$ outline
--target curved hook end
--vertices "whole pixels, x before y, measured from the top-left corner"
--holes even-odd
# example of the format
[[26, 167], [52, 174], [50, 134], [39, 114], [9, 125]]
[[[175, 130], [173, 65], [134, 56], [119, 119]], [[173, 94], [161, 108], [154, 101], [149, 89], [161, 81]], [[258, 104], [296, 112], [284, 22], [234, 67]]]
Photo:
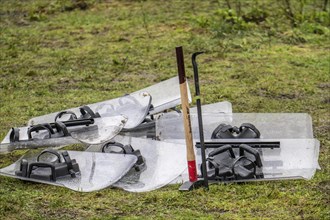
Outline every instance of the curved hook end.
[[205, 51], [199, 51], [201, 52], [197, 52], [193, 53], [192, 58], [194, 61], [198, 55], [205, 53]]

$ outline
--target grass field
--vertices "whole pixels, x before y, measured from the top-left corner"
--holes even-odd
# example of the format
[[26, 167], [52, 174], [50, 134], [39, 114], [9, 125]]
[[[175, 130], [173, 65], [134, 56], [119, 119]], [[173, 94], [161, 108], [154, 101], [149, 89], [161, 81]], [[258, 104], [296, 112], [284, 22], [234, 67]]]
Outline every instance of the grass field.
[[[32, 117], [68, 108], [113, 98], [137, 90], [177, 75], [175, 47], [182, 45], [184, 49], [186, 68], [192, 92], [192, 67], [189, 59], [193, 52], [203, 50], [208, 53], [198, 56], [203, 104], [227, 100], [233, 103], [233, 112], [306, 112], [312, 116], [315, 136], [321, 143], [319, 162], [322, 168], [310, 181], [300, 180], [221, 185], [212, 185], [209, 191], [200, 190], [184, 193], [178, 191], [179, 185], [172, 185], [149, 193], [131, 193], [111, 188], [91, 193], [80, 193], [54, 186], [24, 182], [14, 179], [0, 176], [0, 219], [193, 219], [197, 218], [212, 219], [329, 219], [330, 213], [330, 71], [330, 56], [329, 3], [324, 8], [323, 1], [196, 1], [150, 1], [118, 0], [70, 1], [32, 0], [22, 1], [2, 0], [0, 4], [0, 48], [0, 140], [4, 137], [10, 128], [23, 125]], [[0, 167], [7, 166], [25, 153], [19, 151], [0, 156]]]

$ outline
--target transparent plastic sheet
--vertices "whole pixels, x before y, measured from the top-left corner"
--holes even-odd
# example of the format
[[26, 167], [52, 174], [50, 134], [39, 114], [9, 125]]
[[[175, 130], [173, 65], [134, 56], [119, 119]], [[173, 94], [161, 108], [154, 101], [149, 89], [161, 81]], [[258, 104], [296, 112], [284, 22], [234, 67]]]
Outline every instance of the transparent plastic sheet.
[[17, 176], [15, 175], [15, 171], [19, 169], [21, 160], [26, 158], [30, 163], [35, 161], [40, 152], [30, 151], [16, 162], [4, 168], [0, 169], [0, 175], [2, 175], [24, 180], [43, 183], [65, 187], [76, 191], [89, 192], [103, 189], [112, 185], [124, 176], [133, 166], [137, 162], [137, 157], [133, 155], [129, 155], [91, 152], [69, 151], [68, 152], [71, 158], [76, 160], [79, 165], [80, 173], [74, 179], [70, 176], [60, 177], [54, 182], [35, 179]]
[[[283, 139], [313, 138], [312, 120], [308, 114], [302, 113], [238, 113], [226, 114], [216, 113], [216, 114], [205, 112], [203, 115], [203, 126], [205, 139], [211, 138], [212, 133], [217, 126], [223, 123], [238, 127], [243, 123], [251, 123], [261, 132], [261, 139], [272, 139], [276, 138]], [[156, 120], [156, 135], [159, 140], [178, 139], [184, 139], [184, 130], [182, 122], [182, 115], [179, 113], [172, 113], [170, 114], [165, 114]], [[199, 140], [198, 120], [197, 115], [191, 113], [191, 121], [194, 140]]]
[[[202, 105], [202, 112], [205, 114], [228, 114], [228, 115], [232, 114], [232, 105], [230, 102], [226, 101], [221, 101], [223, 102], [219, 102], [210, 104]], [[195, 115], [197, 115], [197, 107], [194, 107], [190, 108], [190, 114]]]
[[[142, 123], [149, 111], [151, 104], [151, 97], [148, 93], [144, 92], [138, 92], [133, 94], [110, 100], [96, 103], [87, 105], [92, 109], [94, 113], [98, 112], [102, 118], [115, 116], [122, 115], [126, 117], [127, 119], [125, 126], [126, 129], [134, 128], [135, 127]], [[56, 115], [60, 112], [56, 112], [33, 118], [29, 120], [28, 125], [34, 125], [38, 124], [54, 122]], [[65, 111], [70, 111], [74, 113], [78, 116], [81, 114], [79, 108], [66, 109]], [[60, 119], [63, 121], [69, 120], [69, 115], [65, 115]]]
[[109, 140], [117, 135], [122, 129], [124, 127], [127, 120], [125, 117], [121, 116], [113, 116], [109, 117], [105, 117], [93, 119], [95, 120], [95, 125], [93, 126], [84, 126], [80, 128], [76, 129], [72, 131], [69, 131], [72, 137], [84, 143], [91, 144], [98, 144], [103, 143]]
[[[131, 94], [133, 94], [138, 93], [142, 91], [147, 92], [151, 95], [152, 99], [153, 110], [152, 108], [148, 114], [152, 115], [163, 111], [174, 107], [181, 104], [181, 97], [180, 92], [179, 81], [178, 77], [174, 77], [156, 84], [138, 91]], [[189, 86], [187, 86], [188, 90], [188, 97], [190, 103], [191, 101], [191, 94], [189, 88]]]
[[[240, 181], [253, 181], [289, 179], [311, 179], [314, 175], [317, 169], [320, 169], [318, 162], [320, 143], [317, 139], [267, 139], [267, 141], [280, 141], [280, 148], [261, 148], [257, 150], [260, 153], [263, 166], [262, 170], [265, 178], [257, 179], [250, 179], [238, 180]], [[189, 180], [187, 168], [184, 173], [174, 181], [171, 184], [182, 183]], [[201, 160], [201, 154], [200, 149], [196, 149], [196, 161], [199, 175], [201, 174], [200, 169], [202, 161]], [[221, 140], [206, 140], [206, 142], [228, 141], [229, 142], [234, 141], [231, 139], [223, 139]], [[167, 141], [184, 144], [184, 140], [176, 139]], [[206, 151], [206, 156], [214, 149], [208, 148]], [[239, 141], [251, 141], [251, 139], [242, 139]], [[255, 142], [261, 142], [266, 140], [252, 140]], [[237, 155], [239, 150], [235, 149]], [[231, 181], [236, 182], [237, 180], [233, 180]]]
[[232, 124], [238, 126], [246, 122], [251, 123], [257, 127], [261, 133], [261, 138], [279, 138], [283, 139], [287, 138], [289, 139], [308, 138], [313, 139], [313, 134], [312, 119], [310, 115], [305, 113], [234, 113], [233, 116]]
[[119, 133], [122, 129], [127, 119], [123, 116], [108, 116], [110, 117], [94, 118], [94, 124], [88, 126], [84, 126], [68, 127], [68, 130], [71, 136], [61, 137], [48, 138], [49, 136], [48, 131], [40, 131], [33, 134], [33, 139], [29, 141], [28, 134], [28, 127], [21, 127], [19, 133], [20, 141], [16, 142], [10, 143], [10, 137], [11, 129], [8, 133], [3, 140], [0, 145], [0, 153], [8, 152], [16, 149], [35, 148], [47, 146], [47, 147], [56, 146], [66, 145], [81, 142], [89, 144], [99, 144], [111, 139]]
[[45, 139], [37, 140], [39, 139], [29, 141], [25, 141], [9, 143], [1, 143], [0, 146], [0, 154], [3, 154], [8, 153], [15, 150], [32, 149], [43, 148], [50, 148], [48, 147], [59, 148], [63, 147], [66, 145], [81, 143], [77, 140], [70, 137], [62, 137], [64, 138]]
[[[226, 117], [230, 118], [230, 114], [232, 113], [232, 107], [231, 103], [227, 101], [222, 101], [224, 102], [212, 103], [214, 104], [203, 105], [202, 108], [203, 112], [209, 114], [218, 114], [216, 113], [222, 114], [222, 113], [226, 114]], [[155, 130], [155, 121], [154, 123], [146, 124], [143, 128], [134, 130], [135, 131], [129, 131], [121, 132], [122, 135], [135, 137], [146, 138], [153, 138], [153, 135], [156, 139]], [[155, 119], [161, 118], [161, 120], [164, 120], [168, 118], [170, 119], [178, 117], [179, 114], [175, 111], [171, 111], [166, 113], [161, 113], [154, 116]], [[190, 107], [190, 112], [193, 117], [196, 117], [197, 113], [197, 107], [192, 107], [191, 109]], [[168, 126], [174, 127], [175, 130], [177, 126], [177, 125], [173, 123]], [[181, 134], [179, 134], [178, 138], [181, 138]], [[179, 120], [177, 123], [181, 123]]]
[[[184, 139], [185, 137], [182, 115], [181, 113], [172, 112], [169, 114], [164, 114], [156, 120], [156, 136], [157, 140], [165, 141], [169, 139]], [[232, 114], [209, 114], [207, 113], [203, 115], [204, 137], [206, 138], [210, 137], [214, 129], [221, 123], [218, 122], [228, 122], [232, 120]], [[198, 121], [197, 114], [190, 114], [192, 133], [194, 139], [199, 139]]]
[[[88, 105], [94, 112], [99, 110], [102, 117], [102, 114], [112, 114], [114, 108], [117, 114], [127, 115], [128, 121], [125, 126], [125, 129], [133, 128], [140, 124], [144, 119], [148, 113], [152, 115], [174, 107], [180, 104], [181, 100], [179, 84], [178, 77], [174, 77], [169, 79], [148, 87], [132, 93], [130, 95], [106, 101]], [[27, 125], [32, 125], [49, 122], [53, 122], [58, 112], [48, 114], [30, 119]], [[66, 111], [72, 111], [79, 115], [79, 108], [71, 108]], [[138, 101], [139, 105], [133, 105], [132, 102], [133, 98]], [[188, 86], [188, 94], [189, 102], [191, 102], [191, 94]], [[150, 110], [150, 100], [147, 99], [151, 97], [152, 99], [152, 104], [153, 108]], [[120, 102], [123, 98], [128, 101]], [[151, 96], [146, 96], [147, 93]], [[128, 102], [129, 106], [126, 106]]]
[[[185, 145], [169, 143], [145, 139], [123, 136], [118, 135], [112, 140], [124, 144], [129, 144], [136, 150], [140, 150], [141, 153], [145, 160], [146, 165], [145, 169], [140, 172], [131, 172], [120, 180], [113, 186], [132, 192], [144, 192], [154, 190], [162, 187], [168, 184], [181, 175], [187, 166], [186, 157], [185, 155], [186, 149]], [[86, 151], [101, 152], [101, 146], [99, 145], [91, 145]]]

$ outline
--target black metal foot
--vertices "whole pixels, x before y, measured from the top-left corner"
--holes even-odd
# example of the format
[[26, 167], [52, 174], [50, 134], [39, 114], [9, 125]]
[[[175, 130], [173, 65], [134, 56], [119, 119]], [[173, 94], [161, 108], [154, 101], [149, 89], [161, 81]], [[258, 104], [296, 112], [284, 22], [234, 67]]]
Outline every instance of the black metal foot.
[[205, 186], [204, 181], [203, 179], [198, 179], [197, 181], [193, 182], [187, 181], [182, 184], [179, 189], [181, 191], [189, 191], [200, 188], [201, 187]]

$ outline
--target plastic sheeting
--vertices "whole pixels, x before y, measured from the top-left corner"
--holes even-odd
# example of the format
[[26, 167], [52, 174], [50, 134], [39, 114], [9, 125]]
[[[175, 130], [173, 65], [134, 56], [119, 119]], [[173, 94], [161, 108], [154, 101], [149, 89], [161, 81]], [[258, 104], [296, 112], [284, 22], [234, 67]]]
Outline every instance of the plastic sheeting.
[[[114, 141], [124, 144], [130, 144], [136, 150], [140, 150], [141, 153], [145, 160], [146, 165], [145, 169], [140, 172], [131, 172], [114, 185], [115, 186], [131, 192], [144, 192], [154, 190], [162, 187], [170, 183], [183, 173], [187, 166], [186, 157], [186, 149], [185, 145], [162, 142], [145, 139], [122, 136], [115, 136]], [[91, 145], [86, 151], [101, 152], [101, 145]]]
[[0, 174], [11, 177], [24, 180], [49, 184], [65, 187], [76, 191], [89, 192], [99, 190], [111, 186], [125, 175], [133, 166], [137, 162], [137, 157], [133, 155], [128, 155], [105, 153], [88, 152], [68, 151], [71, 158], [76, 160], [80, 168], [80, 173], [74, 179], [70, 176], [60, 177], [54, 182], [16, 176], [14, 171], [19, 170], [20, 163], [22, 159], [26, 159], [29, 162], [35, 162], [37, 155], [41, 152], [30, 151], [16, 162], [4, 168], [0, 169]]
[[[261, 132], [261, 139], [272, 139], [276, 138], [283, 139], [313, 138], [312, 120], [308, 114], [302, 113], [243, 113], [223, 114], [219, 113], [215, 114], [206, 112], [203, 112], [203, 126], [205, 139], [211, 138], [212, 133], [216, 127], [222, 123], [228, 124], [239, 127], [243, 123], [251, 123]], [[182, 122], [182, 115], [179, 113], [172, 113], [169, 115], [165, 114], [156, 121], [156, 135], [159, 140], [178, 139], [184, 139], [184, 130]], [[192, 114], [191, 118], [192, 129], [194, 138], [197, 142], [199, 138], [198, 122], [197, 115]]]
[[15, 150], [30, 149], [42, 148], [51, 147], [64, 147], [62, 146], [73, 144], [80, 143], [78, 140], [74, 139], [70, 136], [68, 137], [49, 139], [37, 139], [29, 141], [25, 141], [9, 143], [1, 143], [0, 146], [0, 154], [7, 153], [8, 153]]
[[[273, 179], [295, 179], [299, 178], [310, 179], [314, 174], [316, 170], [320, 168], [317, 161], [319, 154], [319, 141], [313, 138], [312, 120], [308, 114], [302, 113], [249, 113], [217, 114], [209, 113], [204, 111], [203, 118], [204, 138], [209, 141], [233, 141], [233, 139], [222, 139], [210, 140], [212, 133], [216, 127], [222, 123], [229, 124], [233, 126], [239, 126], [243, 123], [252, 123], [261, 132], [261, 139], [253, 139], [253, 141], [280, 141], [280, 149], [261, 149], [262, 157], [264, 164], [263, 168], [265, 176], [262, 180]], [[181, 122], [182, 118], [181, 114], [176, 113], [176, 115], [172, 114], [158, 119], [156, 122], [156, 135], [158, 139], [173, 143], [185, 144], [184, 137], [184, 130]], [[196, 115], [191, 115], [193, 136], [195, 143], [199, 141], [198, 119]], [[186, 169], [183, 175], [171, 183], [180, 183], [188, 180], [188, 174]], [[198, 166], [200, 168], [201, 160], [200, 150], [198, 148], [196, 158]], [[251, 141], [251, 139], [247, 139], [246, 141]], [[206, 153], [210, 152], [209, 148]], [[240, 139], [239, 141], [245, 141]]]
[[277, 149], [262, 149], [262, 158], [264, 166], [263, 171], [266, 179], [275, 179], [288, 178], [293, 179], [298, 178], [311, 179], [313, 176], [316, 170], [320, 168], [318, 163], [319, 151], [320, 144], [318, 140], [314, 139], [280, 139], [281, 146]]
[[112, 116], [110, 117], [95, 118], [94, 120], [96, 125], [90, 126], [84, 126], [80, 128], [76, 129], [72, 131], [69, 130], [70, 133], [72, 137], [84, 143], [91, 144], [98, 144], [103, 143], [109, 140], [117, 135], [122, 129], [125, 125], [127, 119], [122, 116]]
[[[122, 97], [87, 105], [95, 112], [99, 111], [98, 112], [102, 115], [106, 115], [121, 114], [126, 116], [128, 120], [125, 126], [125, 129], [130, 129], [135, 127], [142, 123], [148, 113], [152, 115], [174, 107], [180, 104], [181, 100], [179, 84], [178, 77], [174, 77], [169, 79], [132, 93], [130, 95], [126, 95]], [[58, 112], [48, 114], [30, 119], [27, 125], [34, 125], [38, 124], [43, 123], [53, 122]], [[65, 111], [72, 111], [79, 115], [79, 108], [72, 108]], [[188, 86], [188, 94], [189, 102], [191, 102], [191, 94]], [[153, 108], [151, 110], [150, 108], [151, 103]]]
[[[320, 143], [317, 139], [266, 139], [270, 142], [275, 141], [280, 141], [280, 148], [276, 148], [272, 149], [268, 148], [261, 148], [257, 150], [260, 153], [263, 166], [262, 169], [265, 177], [261, 179], [245, 179], [239, 181], [245, 181], [285, 179], [311, 179], [314, 175], [317, 169], [320, 169], [318, 162]], [[189, 180], [187, 168], [172, 184], [181, 183]], [[196, 161], [198, 169], [198, 174], [201, 174], [200, 168], [202, 163], [201, 158], [201, 153], [200, 149], [196, 149]], [[223, 139], [221, 140], [205, 140], [208, 142], [213, 142], [226, 141], [230, 142], [234, 139]], [[169, 141], [183, 144], [185, 140], [179, 139], [167, 140]], [[214, 149], [208, 148], [206, 151], [206, 156]], [[262, 142], [266, 140], [254, 139], [253, 142]], [[239, 141], [251, 141], [251, 139], [242, 139]], [[237, 150], [234, 151], [238, 154]]]
[[[228, 114], [229, 117], [232, 113], [232, 105], [230, 102], [226, 101], [221, 101], [223, 102], [219, 102], [210, 104], [202, 105], [202, 112], [205, 114]], [[190, 114], [193, 115], [197, 115], [197, 107], [194, 107], [190, 108]]]
[[116, 115], [118, 116], [112, 116], [94, 119], [94, 124], [88, 126], [84, 126], [68, 127], [68, 130], [71, 136], [49, 138], [48, 131], [40, 131], [32, 135], [33, 139], [29, 140], [28, 135], [28, 127], [20, 127], [19, 136], [20, 141], [16, 142], [10, 143], [10, 137], [11, 129], [8, 133], [3, 140], [0, 145], [0, 153], [3, 153], [18, 149], [30, 148], [58, 146], [65, 145], [82, 142], [89, 144], [99, 144], [105, 142], [109, 140], [118, 134], [122, 129], [125, 124], [126, 120], [125, 116]]
[[[98, 112], [102, 117], [111, 117], [119, 115], [124, 115], [127, 119], [125, 126], [126, 129], [134, 128], [135, 127], [142, 123], [149, 111], [151, 103], [151, 96], [146, 92], [138, 92], [133, 94], [110, 100], [96, 103], [87, 105], [94, 111], [94, 113]], [[56, 115], [59, 113], [57, 112], [49, 114], [33, 118], [29, 120], [28, 125], [35, 125], [37, 124], [54, 122]], [[72, 108], [64, 111], [69, 111], [73, 112], [78, 116], [81, 114], [79, 108]], [[62, 121], [70, 119], [64, 116], [61, 119]]]
[[[155, 131], [155, 122], [159, 117], [163, 120], [168, 119], [167, 118], [171, 119], [177, 117], [178, 117], [179, 114], [175, 111], [169, 111], [171, 112], [163, 113], [159, 114], [154, 117], [156, 120], [153, 123], [145, 124], [143, 128], [129, 131], [122, 132], [121, 134], [127, 136], [137, 137], [142, 138], [150, 138], [157, 139], [157, 137]], [[203, 112], [215, 114], [220, 113], [229, 114], [226, 116], [231, 117], [230, 115], [232, 112], [232, 107], [231, 103], [227, 101], [222, 101], [224, 102], [221, 102], [205, 105], [202, 106]], [[197, 111], [197, 107], [193, 107], [189, 109], [192, 116], [196, 117]], [[176, 127], [177, 124], [172, 124], [169, 126]], [[176, 121], [176, 123], [181, 123], [181, 121]], [[177, 138], [181, 138], [181, 133], [180, 136]]]
[[[181, 97], [180, 92], [179, 81], [178, 77], [174, 77], [169, 79], [153, 85], [133, 93], [132, 94], [138, 93], [142, 91], [147, 92], [152, 96], [152, 101], [153, 109], [150, 110], [149, 114], [152, 115], [163, 111], [174, 107], [181, 104]], [[189, 88], [189, 86], [187, 86], [188, 90], [188, 97], [190, 103], [191, 101], [191, 94]]]

